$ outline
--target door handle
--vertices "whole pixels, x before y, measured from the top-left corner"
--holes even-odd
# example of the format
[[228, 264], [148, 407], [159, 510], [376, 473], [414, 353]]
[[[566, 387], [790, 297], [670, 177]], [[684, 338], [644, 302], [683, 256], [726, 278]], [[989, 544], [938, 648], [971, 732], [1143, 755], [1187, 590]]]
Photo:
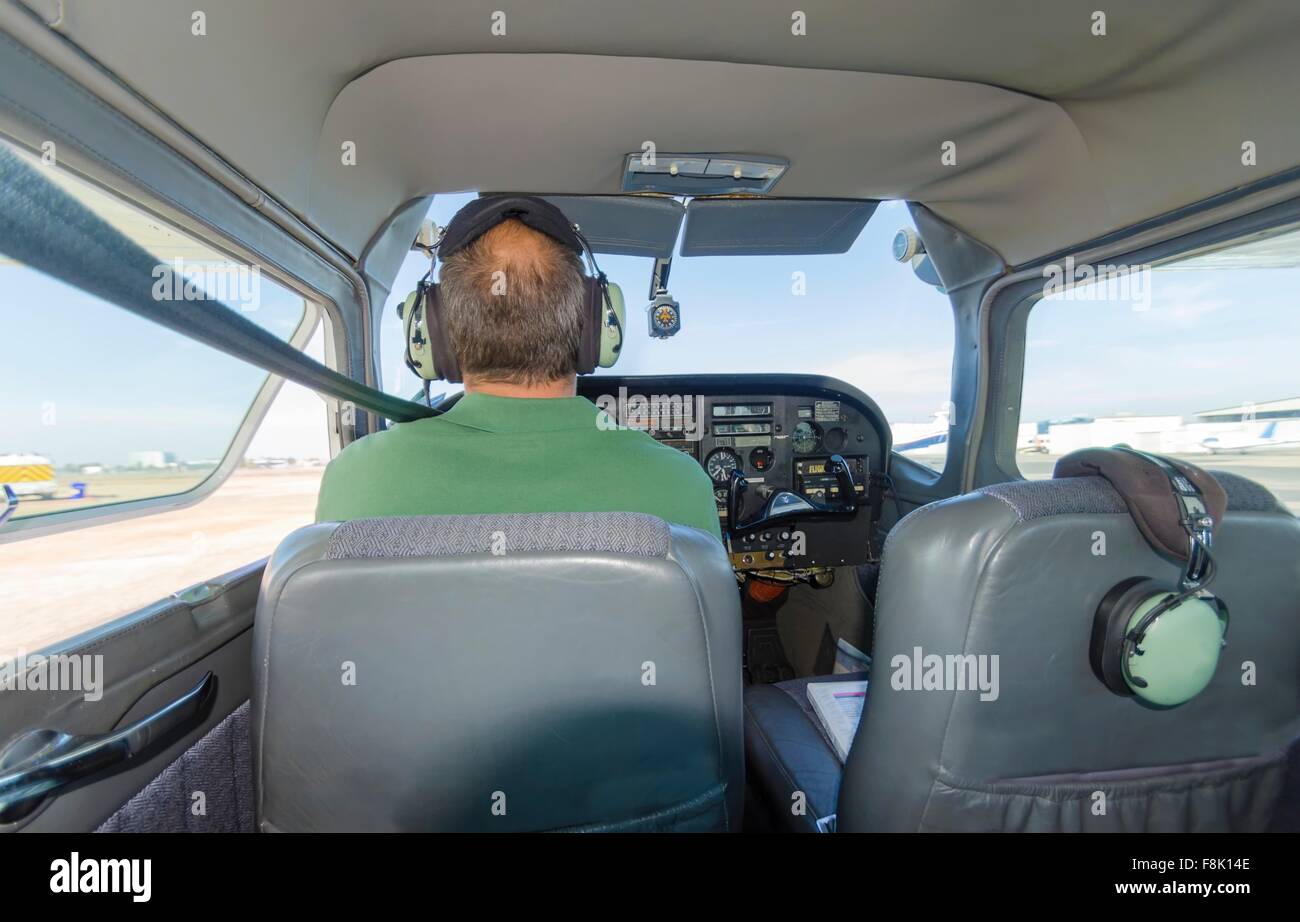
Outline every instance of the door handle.
[[93, 777], [125, 769], [136, 760], [153, 755], [205, 721], [211, 712], [216, 698], [217, 678], [208, 671], [196, 686], [174, 701], [123, 728], [100, 735], [73, 735], [54, 730], [34, 730], [18, 738], [0, 756], [0, 823], [12, 823], [32, 813], [47, 799]]

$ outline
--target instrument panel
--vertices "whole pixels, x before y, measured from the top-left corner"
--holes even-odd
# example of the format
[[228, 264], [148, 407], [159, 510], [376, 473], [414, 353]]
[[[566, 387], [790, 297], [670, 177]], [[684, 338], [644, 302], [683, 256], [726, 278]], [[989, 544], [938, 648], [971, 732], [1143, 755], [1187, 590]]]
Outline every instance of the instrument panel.
[[[699, 442], [701, 462], [715, 484], [724, 490], [733, 470], [740, 471], [762, 496], [774, 488], [788, 489], [804, 497], [827, 503], [840, 501], [835, 477], [827, 473], [826, 466], [831, 454], [841, 454], [850, 462], [859, 495], [864, 494], [872, 455], [879, 451], [874, 429], [860, 413], [844, 400], [768, 394], [763, 400], [736, 400], [728, 396], [705, 398], [706, 419]], [[720, 516], [725, 518], [725, 507], [720, 502]]]
[[[886, 473], [890, 432], [879, 409], [867, 396], [837, 379], [799, 375], [704, 375], [637, 377], [598, 376], [579, 378], [579, 391], [627, 426], [643, 429], [659, 441], [693, 457], [713, 481], [722, 532], [730, 538], [733, 561], [738, 569], [786, 567], [791, 533], [803, 525], [796, 517], [776, 528], [750, 533], [733, 528], [728, 521], [728, 486], [733, 471], [739, 471], [748, 482], [744, 505], [736, 516], [741, 523], [752, 521], [772, 494], [787, 490], [821, 507], [845, 505], [836, 475], [827, 468], [833, 454], [843, 457], [849, 466], [859, 507], [866, 506], [872, 475]], [[865, 507], [860, 515], [842, 521], [810, 520], [800, 533], [810, 544], [803, 564], [812, 567], [865, 563], [870, 522]]]

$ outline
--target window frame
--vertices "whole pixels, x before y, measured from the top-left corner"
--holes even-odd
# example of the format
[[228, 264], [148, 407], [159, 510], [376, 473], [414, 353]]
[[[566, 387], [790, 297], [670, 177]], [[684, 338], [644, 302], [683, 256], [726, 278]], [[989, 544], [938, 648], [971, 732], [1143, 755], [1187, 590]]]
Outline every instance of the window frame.
[[[1016, 450], [1023, 398], [1028, 319], [1034, 307], [1044, 298], [1043, 266], [1059, 264], [1065, 257], [1034, 265], [1003, 281], [1003, 288], [992, 290], [982, 312], [987, 326], [982, 338], [989, 346], [986, 428], [979, 436], [979, 451], [972, 453], [971, 486], [1026, 479], [1019, 469]], [[1114, 264], [1159, 266], [1174, 263], [1203, 251], [1227, 248], [1278, 234], [1300, 231], [1300, 196], [1153, 243], [1131, 249], [1074, 255], [1076, 265]]]
[[[108, 195], [234, 261], [257, 264], [266, 278], [303, 298], [303, 315], [287, 343], [302, 351], [318, 327], [322, 325], [325, 363], [334, 369], [346, 362], [346, 331], [335, 301], [316, 286], [287, 272], [279, 259], [272, 259], [216, 232], [212, 223], [178, 219], [179, 213], [159, 197], [143, 192], [139, 186], [123, 182], [107, 167], [60, 154], [57, 167]], [[178, 493], [10, 519], [0, 527], [0, 545], [56, 533], [180, 509], [199, 503], [222, 485], [235, 470], [285, 379], [269, 373], [250, 403], [218, 466], [194, 487]], [[341, 449], [343, 409], [337, 400], [323, 396], [328, 410], [322, 424], [329, 428], [331, 454]], [[39, 158], [40, 148], [26, 132], [16, 132], [0, 117], [0, 141]]]
[[[193, 506], [206, 498], [222, 486], [238, 466], [286, 379], [269, 373], [255, 395], [235, 432], [219, 464], [196, 485], [178, 493], [143, 498], [11, 519], [0, 527], [0, 545], [20, 540], [39, 537], [91, 525], [105, 524]], [[320, 311], [310, 302], [304, 301], [303, 317], [287, 341], [299, 350], [306, 347], [320, 322]]]

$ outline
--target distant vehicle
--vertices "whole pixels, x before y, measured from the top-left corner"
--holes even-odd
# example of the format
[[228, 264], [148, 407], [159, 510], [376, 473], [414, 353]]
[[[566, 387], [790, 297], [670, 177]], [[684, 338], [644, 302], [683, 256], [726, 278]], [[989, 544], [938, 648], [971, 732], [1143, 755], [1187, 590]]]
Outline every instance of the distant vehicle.
[[55, 498], [58, 488], [52, 461], [42, 455], [13, 453], [0, 455], [0, 484], [9, 486], [18, 497], [35, 495], [47, 499]]
[[[1203, 439], [1200, 444], [1212, 454], [1233, 453], [1244, 453], [1289, 448], [1300, 446], [1300, 420], [1275, 420], [1263, 426], [1262, 430], [1254, 432], [1248, 429], [1242, 429]], [[1284, 423], [1292, 424], [1287, 427]]]

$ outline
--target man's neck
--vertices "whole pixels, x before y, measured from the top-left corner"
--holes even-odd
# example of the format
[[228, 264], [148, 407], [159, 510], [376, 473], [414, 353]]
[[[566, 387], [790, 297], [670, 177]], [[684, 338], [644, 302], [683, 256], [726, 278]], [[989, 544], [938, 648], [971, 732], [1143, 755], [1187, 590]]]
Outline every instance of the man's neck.
[[576, 377], [568, 377], [533, 385], [524, 385], [505, 382], [477, 380], [473, 375], [466, 375], [463, 382], [466, 395], [477, 393], [493, 396], [519, 398], [562, 398], [576, 396]]

